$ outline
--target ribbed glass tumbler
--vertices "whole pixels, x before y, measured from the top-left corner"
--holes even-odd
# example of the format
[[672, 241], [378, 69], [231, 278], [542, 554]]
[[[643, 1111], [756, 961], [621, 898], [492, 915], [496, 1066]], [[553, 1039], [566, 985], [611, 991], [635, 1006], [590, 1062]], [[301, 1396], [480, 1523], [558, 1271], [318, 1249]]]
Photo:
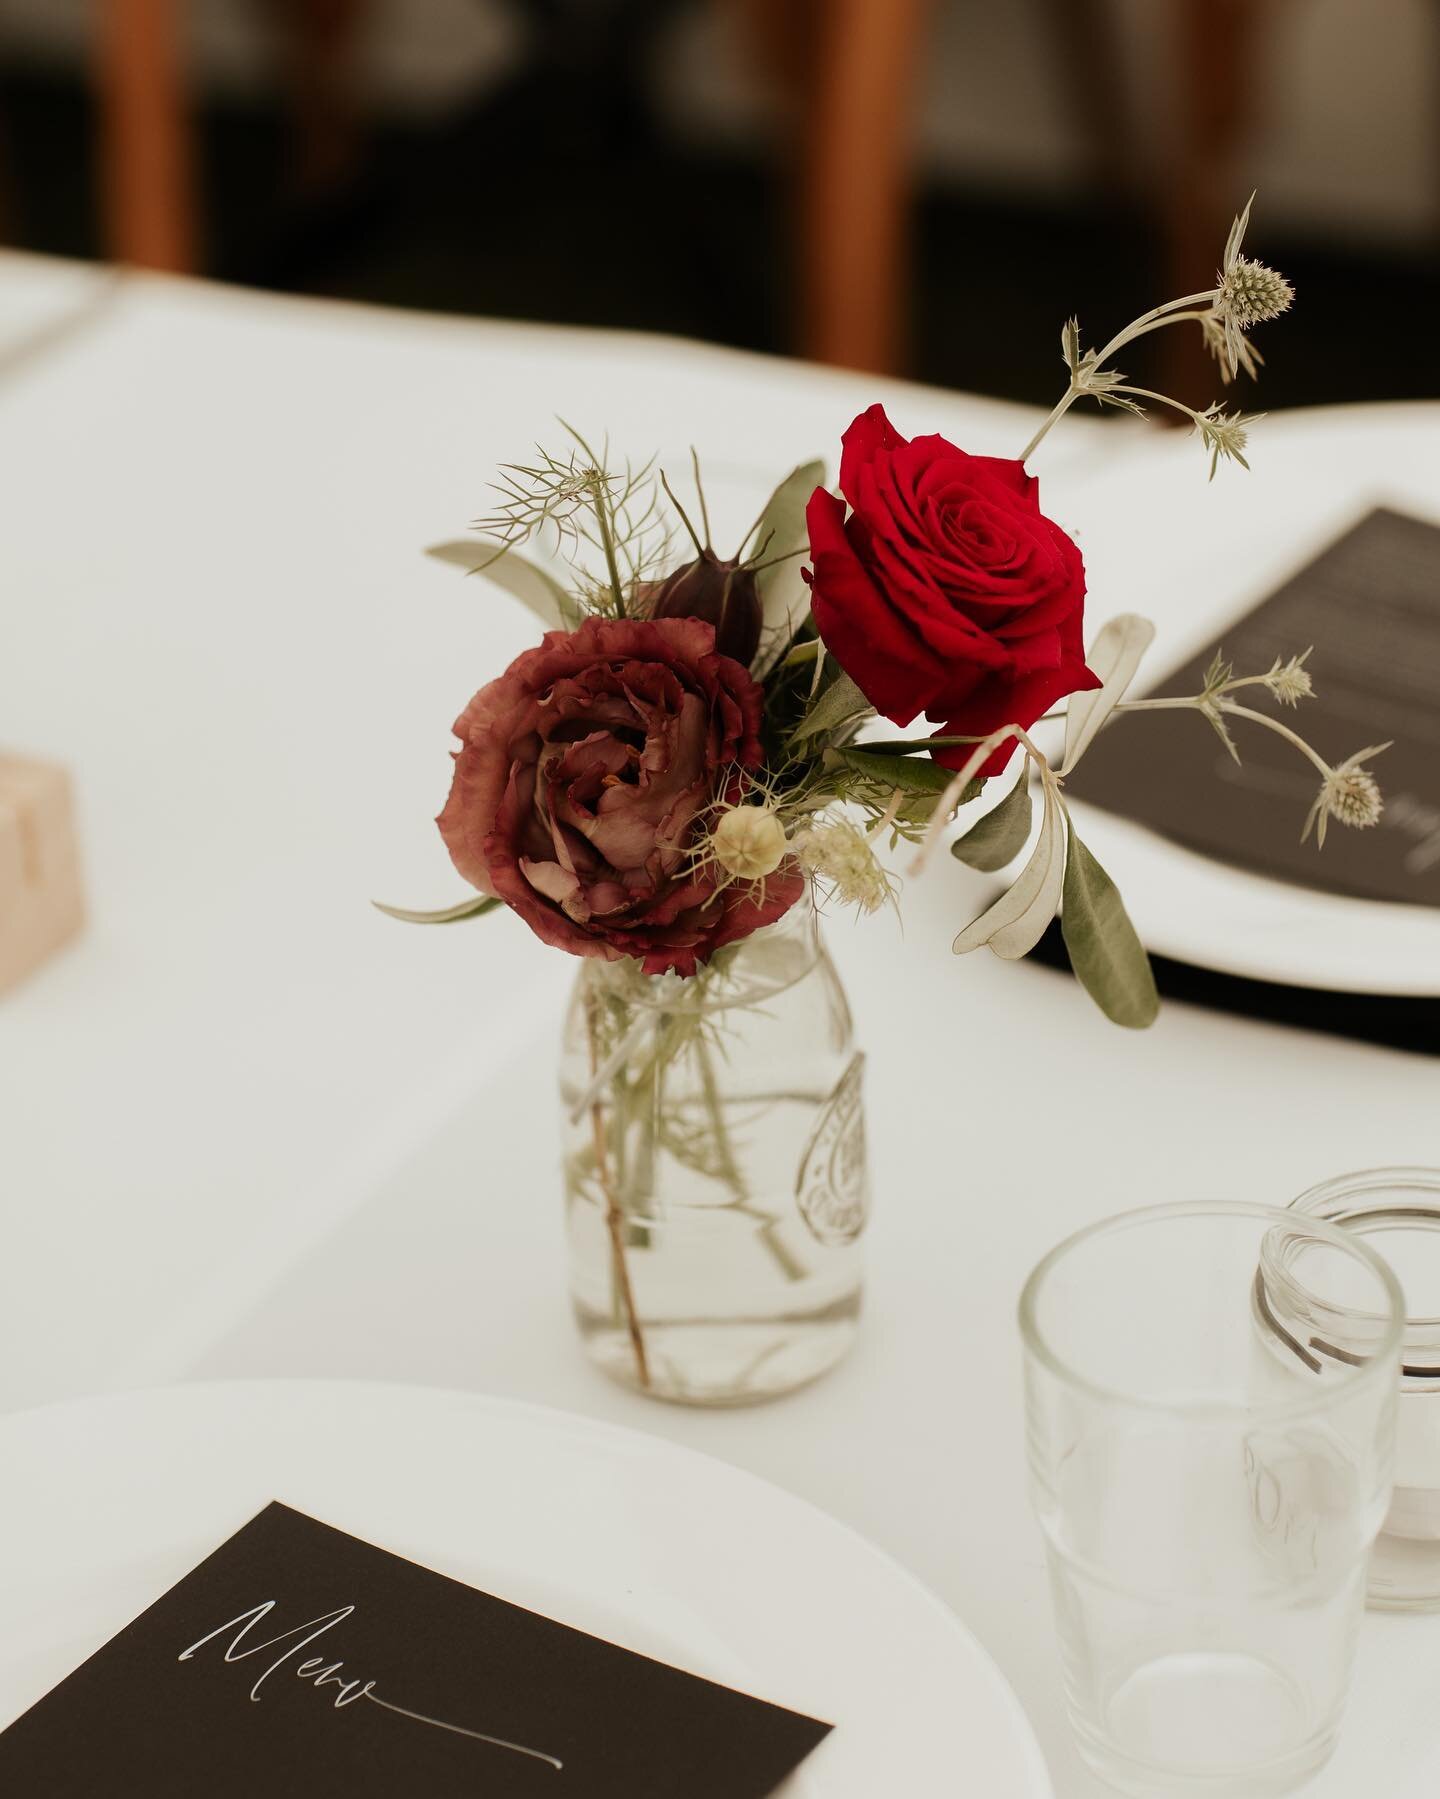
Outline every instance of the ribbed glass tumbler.
[[1021, 1298], [1031, 1486], [1048, 1553], [1067, 1700], [1083, 1756], [1099, 1776], [1135, 1799], [1262, 1799], [1291, 1791], [1329, 1756], [1340, 1720], [1365, 1590], [1366, 1562], [1389, 1503], [1402, 1301], [1393, 1273], [1363, 1241], [1325, 1222], [1278, 1209], [1220, 1202], [1152, 1208], [1106, 1220], [1059, 1245], [1034, 1271]]
[[1348, 1174], [1313, 1188], [1293, 1202], [1295, 1209], [1327, 1220], [1369, 1240], [1396, 1272], [1408, 1304], [1400, 1376], [1394, 1487], [1390, 1509], [1370, 1562], [1368, 1592], [1372, 1607], [1399, 1610], [1440, 1610], [1440, 1168], [1390, 1167]]

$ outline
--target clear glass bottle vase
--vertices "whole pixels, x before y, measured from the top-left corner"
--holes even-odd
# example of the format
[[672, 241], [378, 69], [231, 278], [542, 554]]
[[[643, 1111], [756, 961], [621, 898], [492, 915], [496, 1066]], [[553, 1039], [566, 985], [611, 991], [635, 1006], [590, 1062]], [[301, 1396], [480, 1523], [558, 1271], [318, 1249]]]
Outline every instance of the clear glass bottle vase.
[[613, 1378], [658, 1398], [699, 1405], [741, 1404], [779, 1396], [820, 1376], [845, 1354], [857, 1330], [861, 1288], [861, 1237], [868, 1210], [861, 1053], [856, 1050], [846, 997], [821, 939], [813, 900], [808, 893], [780, 921], [716, 955], [695, 977], [644, 976], [633, 962], [582, 961], [565, 1023], [560, 1075], [570, 1287], [577, 1322], [590, 1357]]

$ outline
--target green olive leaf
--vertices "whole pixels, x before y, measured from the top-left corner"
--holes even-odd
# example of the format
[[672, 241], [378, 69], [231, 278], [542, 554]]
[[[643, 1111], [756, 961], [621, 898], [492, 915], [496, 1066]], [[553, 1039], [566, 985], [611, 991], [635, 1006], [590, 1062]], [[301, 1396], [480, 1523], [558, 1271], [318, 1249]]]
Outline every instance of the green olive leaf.
[[985, 944], [1002, 959], [1017, 960], [1035, 947], [1054, 916], [1060, 897], [1064, 870], [1065, 828], [1053, 785], [1047, 779], [1044, 790], [1044, 807], [1039, 835], [1030, 858], [1009, 889], [957, 936], [952, 946], [955, 954], [965, 954]]
[[1026, 770], [1023, 766], [1020, 779], [1000, 803], [951, 845], [951, 853], [958, 859], [981, 872], [997, 872], [1013, 861], [1028, 841], [1032, 822], [1032, 808]]
[[800, 464], [778, 484], [766, 504], [753, 538], [750, 558], [761, 566], [755, 578], [762, 605], [762, 628], [760, 641], [751, 669], [759, 680], [787, 650], [809, 612], [809, 591], [801, 574], [809, 541], [805, 515], [810, 496], [824, 482], [825, 464], [819, 459]]
[[[955, 772], [926, 758], [873, 753], [860, 746], [846, 746], [831, 752], [837, 761], [881, 785], [913, 794], [939, 797], [953, 780]], [[970, 781], [958, 803], [965, 804], [979, 795], [983, 784], [978, 781]]]
[[1102, 680], [1101, 688], [1071, 694], [1067, 702], [1062, 776], [1071, 772], [1126, 691], [1156, 631], [1152, 622], [1136, 614], [1122, 614], [1108, 621], [1098, 633], [1087, 654], [1087, 666]]
[[371, 904], [379, 911], [388, 916], [404, 922], [420, 924], [444, 924], [487, 913], [504, 903], [492, 895], [476, 894], [450, 907], [431, 911], [403, 908], [372, 900]]
[[1101, 1010], [1114, 1022], [1132, 1030], [1148, 1027], [1158, 1014], [1159, 1000], [1151, 964], [1112, 880], [1077, 835], [1067, 813], [1068, 854], [1063, 888], [1062, 933], [1075, 975]]
[[575, 630], [584, 614], [573, 596], [550, 574], [512, 548], [493, 539], [474, 537], [428, 546], [425, 554], [433, 559], [461, 568], [467, 573], [483, 575], [524, 603], [548, 629]]
[[809, 707], [791, 735], [791, 741], [796, 742], [852, 724], [873, 712], [874, 708], [855, 682], [845, 672], [837, 670], [835, 678], [828, 683]]

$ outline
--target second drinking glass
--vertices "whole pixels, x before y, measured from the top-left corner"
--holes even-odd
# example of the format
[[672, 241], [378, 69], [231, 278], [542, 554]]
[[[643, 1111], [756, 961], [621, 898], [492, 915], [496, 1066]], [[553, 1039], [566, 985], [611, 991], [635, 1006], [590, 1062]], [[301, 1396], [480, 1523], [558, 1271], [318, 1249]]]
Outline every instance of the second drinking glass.
[[1338, 1728], [1364, 1595], [1366, 1560], [1388, 1506], [1403, 1303], [1393, 1273], [1362, 1241], [1322, 1221], [1260, 1206], [1222, 1203], [1155, 1207], [1105, 1221], [1060, 1244], [1035, 1270], [1021, 1299], [1032, 1489], [1047, 1545], [1068, 1705], [1084, 1756], [1100, 1776], [1137, 1799], [1177, 1795], [1254, 1799], [1291, 1791], [1328, 1756]]

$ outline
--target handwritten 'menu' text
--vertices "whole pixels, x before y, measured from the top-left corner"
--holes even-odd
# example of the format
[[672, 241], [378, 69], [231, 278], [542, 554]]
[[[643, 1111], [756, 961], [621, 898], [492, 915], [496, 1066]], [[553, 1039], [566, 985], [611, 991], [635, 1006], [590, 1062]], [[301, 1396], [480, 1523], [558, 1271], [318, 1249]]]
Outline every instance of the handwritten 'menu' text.
[[[177, 1660], [187, 1663], [209, 1644], [231, 1632], [222, 1660], [230, 1664], [277, 1649], [279, 1653], [262, 1669], [249, 1690], [250, 1701], [259, 1702], [264, 1682], [325, 1635], [356, 1613], [355, 1605], [347, 1604], [260, 1642], [246, 1642], [251, 1630], [275, 1610], [276, 1601], [266, 1599], [205, 1634], [180, 1653]], [[345, 1678], [343, 1660], [327, 1661], [325, 1655], [312, 1655], [294, 1665], [292, 1673], [318, 1690], [332, 1685], [337, 1688], [332, 1707], [338, 1710], [365, 1700], [393, 1714], [546, 1763], [558, 1772], [564, 1767], [561, 1760], [547, 1753], [421, 1714], [380, 1698], [376, 1679]]]

